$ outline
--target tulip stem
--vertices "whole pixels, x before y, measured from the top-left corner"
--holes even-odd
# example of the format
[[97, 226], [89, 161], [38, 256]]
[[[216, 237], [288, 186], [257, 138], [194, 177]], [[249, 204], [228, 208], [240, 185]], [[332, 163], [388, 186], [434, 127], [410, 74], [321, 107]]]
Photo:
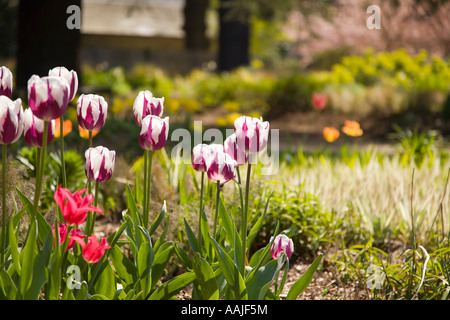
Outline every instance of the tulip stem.
[[216, 233], [218, 218], [219, 211], [220, 197], [220, 182], [218, 179], [217, 184], [217, 190], [216, 205], [216, 209], [214, 221], [214, 230], [213, 234], [215, 238], [216, 237]]
[[[91, 235], [91, 231], [93, 228], [93, 224], [92, 220], [95, 213], [91, 212], [88, 212], [88, 214], [85, 227], [85, 232], [89, 235]], [[92, 148], [92, 131], [89, 130], [88, 133], [89, 134], [88, 141], [88, 148]], [[88, 178], [87, 183], [88, 194], [92, 194], [92, 185], [90, 180]]]
[[202, 242], [201, 224], [202, 222], [203, 204], [203, 198], [204, 180], [204, 171], [202, 171], [201, 174], [201, 182], [200, 195], [199, 214], [198, 236], [198, 239], [200, 248], [201, 248]]
[[43, 138], [39, 167], [38, 174], [36, 182], [35, 196], [34, 201], [34, 207], [37, 212], [40, 197], [41, 193], [43, 176], [44, 176], [45, 161], [46, 153], [47, 142], [48, 128], [49, 121], [44, 121], [44, 125]]
[[251, 172], [251, 163], [249, 158], [249, 160], [247, 170], [247, 175], [245, 193], [245, 202], [242, 219], [242, 242], [243, 260], [243, 264], [241, 267], [241, 273], [243, 277], [244, 275], [246, 262], [247, 244], [247, 223], [248, 217], [249, 195], [250, 188]]
[[147, 209], [147, 196], [148, 198], [147, 191], [147, 178], [148, 160], [148, 150], [144, 150], [144, 177], [143, 196], [143, 217], [147, 216], [146, 215]]
[[148, 157], [147, 184], [148, 182], [147, 191], [147, 209], [145, 213], [144, 220], [144, 225], [145, 229], [148, 229], [149, 221], [150, 210], [151, 190], [151, 177], [152, 165], [153, 153], [154, 153], [151, 149], [147, 152], [149, 153]]
[[4, 252], [6, 241], [6, 177], [7, 155], [7, 144], [3, 144], [2, 147], [2, 231], [1, 248], [0, 246], [1, 252], [0, 251], [1, 259], [1, 265], [3, 265], [5, 261], [5, 250]]
[[66, 173], [65, 167], [64, 148], [64, 142], [63, 127], [63, 123], [64, 119], [62, 118], [64, 117], [63, 114], [60, 118], [60, 154], [61, 166], [62, 182], [62, 186], [63, 188], [67, 188]]

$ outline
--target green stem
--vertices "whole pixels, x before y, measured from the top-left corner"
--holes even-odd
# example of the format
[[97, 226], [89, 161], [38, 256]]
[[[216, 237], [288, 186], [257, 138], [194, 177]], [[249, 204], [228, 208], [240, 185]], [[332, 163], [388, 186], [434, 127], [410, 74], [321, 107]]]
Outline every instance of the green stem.
[[198, 239], [200, 247], [201, 249], [202, 241], [201, 225], [202, 221], [203, 205], [203, 198], [204, 180], [204, 173], [206, 173], [202, 171], [201, 174], [201, 181], [200, 196], [199, 215], [198, 234]]
[[36, 185], [34, 203], [34, 207], [37, 212], [40, 197], [41, 193], [43, 176], [44, 176], [45, 161], [46, 155], [47, 142], [48, 126], [49, 121], [44, 121], [44, 125], [43, 138], [41, 154], [39, 167], [37, 180], [36, 181]]
[[4, 251], [6, 243], [6, 177], [7, 155], [7, 144], [3, 144], [2, 147], [2, 231], [1, 248], [0, 256], [1, 254], [1, 262], [2, 266], [5, 261], [5, 251]]
[[214, 229], [213, 236], [216, 237], [217, 224], [218, 220], [219, 209], [220, 197], [220, 182], [218, 179], [217, 184], [217, 190], [216, 205], [216, 209], [214, 221]]
[[144, 150], [144, 178], [143, 197], [143, 217], [145, 217], [147, 212], [147, 196], [148, 198], [147, 190], [147, 186], [148, 186], [147, 182], [147, 178], [148, 160], [148, 150]]
[[247, 244], [247, 223], [248, 217], [249, 195], [250, 188], [251, 172], [251, 163], [249, 158], [249, 160], [247, 170], [247, 175], [245, 193], [245, 201], [242, 219], [242, 242], [243, 260], [243, 264], [241, 267], [241, 273], [243, 277], [244, 275], [246, 262]]
[[65, 168], [64, 149], [64, 144], [63, 125], [63, 114], [60, 118], [60, 158], [61, 162], [62, 178], [62, 186], [63, 188], [67, 188], [66, 172]]
[[[86, 234], [91, 235], [90, 231], [93, 229], [93, 225], [92, 222], [94, 213], [92, 212], [88, 212], [87, 220], [86, 221], [85, 230]], [[90, 180], [88, 178], [87, 184], [88, 194], [92, 194], [92, 185]], [[92, 146], [92, 131], [89, 131], [88, 144], [88, 148], [91, 148]]]
[[153, 151], [149, 150], [148, 160], [147, 181], [148, 185], [147, 186], [147, 210], [145, 213], [144, 221], [144, 225], [145, 229], [148, 229], [150, 212], [151, 189], [151, 179], [152, 165]]

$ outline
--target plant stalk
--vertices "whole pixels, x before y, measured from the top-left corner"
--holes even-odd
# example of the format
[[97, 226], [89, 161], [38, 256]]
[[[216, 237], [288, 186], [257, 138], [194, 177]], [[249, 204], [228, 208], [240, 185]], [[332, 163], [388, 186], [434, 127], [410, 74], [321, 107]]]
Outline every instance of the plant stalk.
[[42, 182], [44, 174], [45, 163], [46, 153], [47, 144], [48, 126], [49, 122], [44, 120], [44, 124], [43, 139], [41, 153], [38, 174], [36, 182], [35, 196], [34, 201], [34, 207], [37, 212], [42, 186]]
[[217, 224], [218, 220], [219, 209], [220, 199], [220, 182], [218, 179], [217, 184], [217, 190], [216, 205], [216, 209], [214, 221], [214, 227], [213, 236], [216, 237]]
[[151, 150], [149, 150], [148, 160], [147, 181], [148, 185], [147, 186], [147, 209], [145, 213], [144, 220], [144, 226], [147, 230], [148, 229], [149, 221], [150, 210], [151, 190], [151, 179], [152, 165], [153, 153], [155, 153]]
[[148, 187], [147, 180], [148, 161], [148, 150], [144, 150], [144, 178], [143, 197], [143, 217], [147, 216], [146, 215], [147, 209], [147, 196], [148, 198], [147, 189], [147, 185]]
[[244, 277], [246, 261], [247, 245], [247, 223], [248, 217], [249, 195], [250, 188], [251, 170], [251, 163], [249, 158], [249, 160], [247, 170], [247, 175], [245, 193], [245, 201], [242, 219], [242, 243], [243, 259], [243, 263], [241, 267], [241, 275]]
[[7, 144], [3, 144], [2, 147], [2, 227], [1, 232], [2, 230], [1, 248], [0, 246], [1, 252], [0, 251], [1, 258], [1, 264], [2, 266], [5, 261], [5, 250], [4, 252], [6, 241], [6, 177], [7, 155]]
[[60, 118], [60, 154], [62, 178], [62, 186], [63, 188], [67, 188], [67, 182], [65, 166], [64, 151], [64, 144], [63, 125], [64, 116], [62, 115]]
[[201, 248], [202, 242], [202, 238], [201, 225], [202, 221], [203, 205], [203, 192], [204, 186], [204, 173], [206, 173], [202, 171], [201, 174], [201, 183], [200, 194], [199, 215], [198, 234], [198, 239], [200, 248]]

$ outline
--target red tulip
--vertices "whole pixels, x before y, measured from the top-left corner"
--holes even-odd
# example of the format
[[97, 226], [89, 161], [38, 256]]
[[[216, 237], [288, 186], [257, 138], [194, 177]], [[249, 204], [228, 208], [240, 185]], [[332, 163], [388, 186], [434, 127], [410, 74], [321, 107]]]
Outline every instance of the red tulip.
[[[70, 250], [76, 243], [77, 242], [84, 246], [84, 242], [82, 239], [86, 237], [85, 235], [81, 235], [81, 230], [79, 229], [74, 229], [69, 232], [69, 240], [68, 245], [66, 251]], [[59, 244], [61, 244], [65, 241], [67, 234], [67, 225], [63, 223], [59, 223]], [[55, 238], [55, 225], [52, 226], [53, 235]]]
[[97, 212], [103, 214], [102, 210], [96, 207], [90, 206], [91, 202], [94, 200], [94, 196], [92, 194], [88, 194], [84, 197], [81, 196], [87, 189], [80, 190], [73, 194], [67, 189], [63, 188], [59, 186], [54, 195], [55, 200], [61, 210], [63, 216], [67, 223], [72, 226], [78, 225], [82, 223], [86, 220], [87, 214], [89, 212]]
[[325, 107], [327, 102], [327, 98], [325, 95], [318, 93], [314, 93], [312, 97], [312, 101], [313, 107], [317, 110], [321, 110]]
[[93, 235], [88, 237], [88, 242], [83, 248], [82, 254], [84, 259], [89, 263], [95, 263], [99, 261], [103, 256], [105, 252], [106, 249], [111, 248], [108, 243], [106, 238], [103, 238], [99, 244], [99, 242], [95, 235]]

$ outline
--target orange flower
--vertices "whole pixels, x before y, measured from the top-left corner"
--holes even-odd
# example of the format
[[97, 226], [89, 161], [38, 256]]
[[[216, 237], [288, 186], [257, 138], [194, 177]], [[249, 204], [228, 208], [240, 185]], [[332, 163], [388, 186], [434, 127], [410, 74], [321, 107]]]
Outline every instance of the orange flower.
[[[79, 128], [79, 133], [80, 137], [85, 138], [83, 139], [88, 139], [89, 137], [89, 131], [83, 128], [79, 125], [78, 130]], [[99, 129], [98, 131], [92, 131], [92, 137], [93, 137], [99, 133]]]
[[[63, 135], [64, 137], [72, 131], [72, 124], [71, 120], [64, 120], [63, 123]], [[59, 138], [60, 136], [60, 118], [56, 118], [55, 121], [55, 131], [54, 136], [55, 138]]]
[[342, 130], [346, 135], [355, 137], [360, 136], [363, 134], [363, 130], [360, 128], [360, 124], [359, 123], [355, 121], [351, 121], [347, 120], [345, 123], [344, 127], [342, 127]]
[[338, 139], [340, 135], [339, 131], [337, 129], [330, 127], [324, 127], [323, 131], [323, 135], [326, 141], [331, 143]]

